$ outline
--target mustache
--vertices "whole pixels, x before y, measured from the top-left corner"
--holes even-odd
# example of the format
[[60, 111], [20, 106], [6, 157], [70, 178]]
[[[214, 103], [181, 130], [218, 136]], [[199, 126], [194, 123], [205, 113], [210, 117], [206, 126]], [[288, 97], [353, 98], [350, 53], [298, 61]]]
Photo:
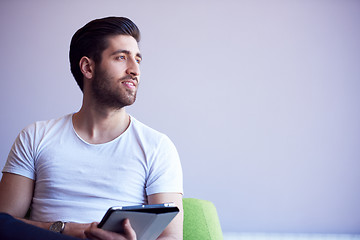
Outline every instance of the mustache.
[[130, 80], [134, 80], [138, 82], [139, 82], [138, 79], [138, 77], [130, 75], [128, 75], [123, 77], [119, 80], [121, 81]]

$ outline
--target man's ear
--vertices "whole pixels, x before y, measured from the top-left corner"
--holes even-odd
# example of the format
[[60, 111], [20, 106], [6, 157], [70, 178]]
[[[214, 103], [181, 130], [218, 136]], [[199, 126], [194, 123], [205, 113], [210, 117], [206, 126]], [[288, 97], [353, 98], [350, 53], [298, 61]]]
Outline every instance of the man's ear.
[[93, 77], [94, 73], [94, 65], [95, 67], [94, 61], [89, 58], [85, 56], [80, 59], [79, 64], [80, 69], [83, 74], [85, 78], [90, 79]]

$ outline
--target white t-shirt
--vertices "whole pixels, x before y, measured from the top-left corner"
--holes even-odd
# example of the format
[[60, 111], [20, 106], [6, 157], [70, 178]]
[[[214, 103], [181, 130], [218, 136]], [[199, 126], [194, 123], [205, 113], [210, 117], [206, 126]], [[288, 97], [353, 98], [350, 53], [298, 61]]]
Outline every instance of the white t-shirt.
[[58, 220], [88, 223], [86, 222], [100, 221], [108, 208], [112, 206], [121, 206], [147, 204], [147, 195], [165, 192], [183, 193], [182, 180], [182, 170], [178, 154], [174, 145], [167, 136], [152, 129], [131, 117], [131, 122], [127, 130], [117, 138], [107, 143], [101, 144], [90, 144], [81, 139], [74, 130], [72, 122], [72, 113], [59, 119], [37, 122], [27, 127], [20, 132], [10, 152], [3, 172], [8, 172], [20, 175], [35, 180], [35, 188], [30, 219], [38, 221], [49, 222]]

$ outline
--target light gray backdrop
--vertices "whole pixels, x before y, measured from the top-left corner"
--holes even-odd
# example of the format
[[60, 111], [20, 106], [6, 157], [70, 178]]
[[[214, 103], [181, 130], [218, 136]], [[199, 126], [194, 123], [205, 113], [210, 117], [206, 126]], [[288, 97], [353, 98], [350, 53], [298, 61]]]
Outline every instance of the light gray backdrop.
[[142, 31], [141, 49], [144, 56], [141, 87], [136, 104], [129, 109], [130, 113], [143, 122], [169, 135], [177, 147], [183, 163], [185, 196], [210, 200], [216, 205], [224, 232], [295, 232], [360, 233], [360, 43], [360, 0], [253, 1], [83, 1], [19, 1], [1, 0], [0, 5], [0, 77], [0, 109], [1, 113], [0, 164], [2, 168], [15, 137], [22, 128], [35, 121], [53, 118], [78, 110], [81, 104], [82, 95], [69, 71], [68, 50], [71, 37], [76, 30], [92, 19], [111, 15], [126, 16], [134, 20]]

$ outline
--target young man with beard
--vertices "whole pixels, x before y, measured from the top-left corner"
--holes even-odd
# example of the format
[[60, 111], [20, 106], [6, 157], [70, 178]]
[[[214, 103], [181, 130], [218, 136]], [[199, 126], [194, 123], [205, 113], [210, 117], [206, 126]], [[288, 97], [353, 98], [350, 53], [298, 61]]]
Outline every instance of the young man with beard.
[[[135, 233], [128, 220], [124, 222], [125, 234], [121, 235], [102, 230], [96, 227], [101, 218], [109, 207], [174, 202], [181, 211], [160, 236], [159, 239], [182, 239], [182, 173], [180, 161], [175, 147], [168, 137], [146, 126], [127, 113], [125, 107], [134, 103], [140, 80], [140, 70], [139, 65], [142, 59], [138, 45], [140, 33], [135, 24], [127, 18], [110, 17], [91, 21], [73, 35], [70, 47], [70, 58], [71, 70], [83, 94], [83, 105], [77, 113], [67, 115], [58, 119], [34, 123], [21, 131], [10, 152], [4, 169], [0, 187], [0, 206], [1, 218], [14, 222], [13, 226], [24, 226], [23, 222], [27, 223], [24, 228], [36, 232], [29, 224], [45, 229], [53, 230], [55, 225], [61, 226], [59, 231], [65, 235], [56, 235], [59, 239], [67, 235], [79, 238], [102, 239], [135, 239]], [[23, 219], [31, 206], [30, 220]], [[40, 234], [50, 234], [41, 230], [37, 239], [41, 239]], [[14, 220], [9, 215], [22, 221]], [[51, 238], [47, 235], [44, 239]]]

